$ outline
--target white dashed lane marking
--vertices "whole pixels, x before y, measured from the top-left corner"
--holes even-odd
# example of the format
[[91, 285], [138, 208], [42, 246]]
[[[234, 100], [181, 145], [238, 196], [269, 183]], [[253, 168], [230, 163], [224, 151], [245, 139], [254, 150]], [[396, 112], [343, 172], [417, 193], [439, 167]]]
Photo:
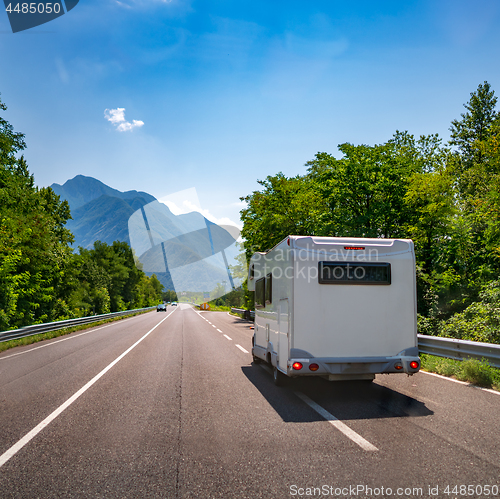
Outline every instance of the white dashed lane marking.
[[[193, 309], [193, 311], [194, 311], [209, 324], [214, 328], [220, 333], [224, 333], [223, 332], [221, 329], [217, 328], [217, 326], [213, 324], [207, 319], [204, 317], [197, 311]], [[248, 354], [249, 352], [239, 344], [234, 345], [240, 350], [245, 353]], [[232, 338], [225, 334], [222, 335], [227, 339], [227, 340], [232, 341]]]

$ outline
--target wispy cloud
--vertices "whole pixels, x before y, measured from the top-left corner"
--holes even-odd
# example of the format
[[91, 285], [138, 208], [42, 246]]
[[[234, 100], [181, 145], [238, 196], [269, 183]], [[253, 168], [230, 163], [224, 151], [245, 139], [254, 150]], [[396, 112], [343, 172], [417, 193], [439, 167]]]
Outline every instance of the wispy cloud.
[[160, 198], [159, 201], [167, 205], [168, 207], [174, 215], [179, 215], [194, 212], [199, 212], [206, 218], [212, 222], [219, 225], [224, 225], [235, 226], [241, 230], [242, 226], [241, 222], [235, 222], [227, 217], [216, 218], [208, 209], [202, 209], [195, 188], [191, 188], [174, 193]]
[[105, 109], [104, 114], [105, 118], [113, 124], [119, 132], [129, 131], [135, 128], [143, 127], [144, 122], [139, 120], [132, 120], [132, 122], [125, 121], [125, 108], [117, 108], [115, 109]]
[[156, 4], [168, 4], [173, 3], [173, 0], [126, 0], [122, 1], [118, 0], [115, 0], [116, 4], [117, 4], [121, 7], [129, 9], [135, 6], [145, 7]]
[[69, 82], [69, 75], [63, 62], [60, 58], [57, 58], [55, 62], [56, 64], [57, 71], [60, 79], [65, 84]]

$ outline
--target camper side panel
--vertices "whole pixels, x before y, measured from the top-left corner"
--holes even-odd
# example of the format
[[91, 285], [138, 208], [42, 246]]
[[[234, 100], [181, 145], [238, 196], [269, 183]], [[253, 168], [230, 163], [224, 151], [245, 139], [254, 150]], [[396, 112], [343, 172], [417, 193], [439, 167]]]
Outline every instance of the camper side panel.
[[255, 267], [261, 269], [259, 273], [255, 275], [255, 301], [254, 355], [278, 367], [285, 372], [288, 359], [289, 347], [289, 331], [291, 322], [292, 279], [293, 267], [290, 261], [291, 251], [285, 243], [278, 246], [265, 255], [260, 255], [260, 260]]

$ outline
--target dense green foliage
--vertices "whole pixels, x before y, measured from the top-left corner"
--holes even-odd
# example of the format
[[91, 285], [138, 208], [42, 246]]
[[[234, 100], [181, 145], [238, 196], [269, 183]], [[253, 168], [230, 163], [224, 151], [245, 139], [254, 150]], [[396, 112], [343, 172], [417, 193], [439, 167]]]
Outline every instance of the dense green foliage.
[[289, 179], [280, 172], [259, 182], [263, 188], [243, 198], [247, 205], [241, 212], [247, 259], [256, 251], [267, 251], [289, 234], [300, 235], [409, 238], [414, 239], [416, 252], [419, 325], [421, 332], [499, 343], [500, 307], [498, 275], [500, 270], [500, 117], [495, 108], [497, 100], [489, 84], [485, 81], [471, 96], [460, 119], [451, 121], [451, 140], [445, 145], [435, 133], [417, 138], [406, 132], [397, 132], [386, 143], [372, 146], [346, 143], [339, 146], [341, 159], [322, 151], [306, 164], [307, 170], [304, 174]]
[[163, 302], [176, 302], [178, 301], [178, 297], [176, 292], [174, 290], [170, 290], [170, 289], [163, 292], [162, 297]]
[[[48, 321], [153, 305], [160, 301], [162, 286], [154, 275], [149, 277], [136, 268], [131, 248], [125, 243], [116, 241], [111, 246], [97, 241], [91, 250], [80, 249], [79, 255], [72, 249], [73, 235], [64, 226], [71, 217], [68, 203], [60, 199], [51, 188], [37, 188], [23, 156], [18, 157], [18, 153], [26, 147], [23, 134], [14, 131], [12, 126], [0, 116], [0, 331]], [[0, 100], [0, 110], [5, 111], [6, 107]]]
[[474, 359], [469, 359], [461, 361], [424, 354], [420, 354], [422, 369], [428, 371], [437, 373], [444, 376], [452, 376], [459, 380], [475, 384], [483, 387], [496, 389], [500, 391], [500, 369], [490, 366], [485, 360], [481, 361]]

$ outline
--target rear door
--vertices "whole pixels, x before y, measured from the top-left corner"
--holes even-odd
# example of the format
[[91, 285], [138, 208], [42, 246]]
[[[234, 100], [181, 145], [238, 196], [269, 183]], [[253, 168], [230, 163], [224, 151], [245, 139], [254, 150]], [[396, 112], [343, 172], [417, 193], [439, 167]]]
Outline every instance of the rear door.
[[278, 364], [281, 369], [286, 372], [287, 368], [287, 363], [289, 356], [289, 340], [290, 334], [289, 305], [289, 299], [281, 299], [279, 302], [278, 335]]

